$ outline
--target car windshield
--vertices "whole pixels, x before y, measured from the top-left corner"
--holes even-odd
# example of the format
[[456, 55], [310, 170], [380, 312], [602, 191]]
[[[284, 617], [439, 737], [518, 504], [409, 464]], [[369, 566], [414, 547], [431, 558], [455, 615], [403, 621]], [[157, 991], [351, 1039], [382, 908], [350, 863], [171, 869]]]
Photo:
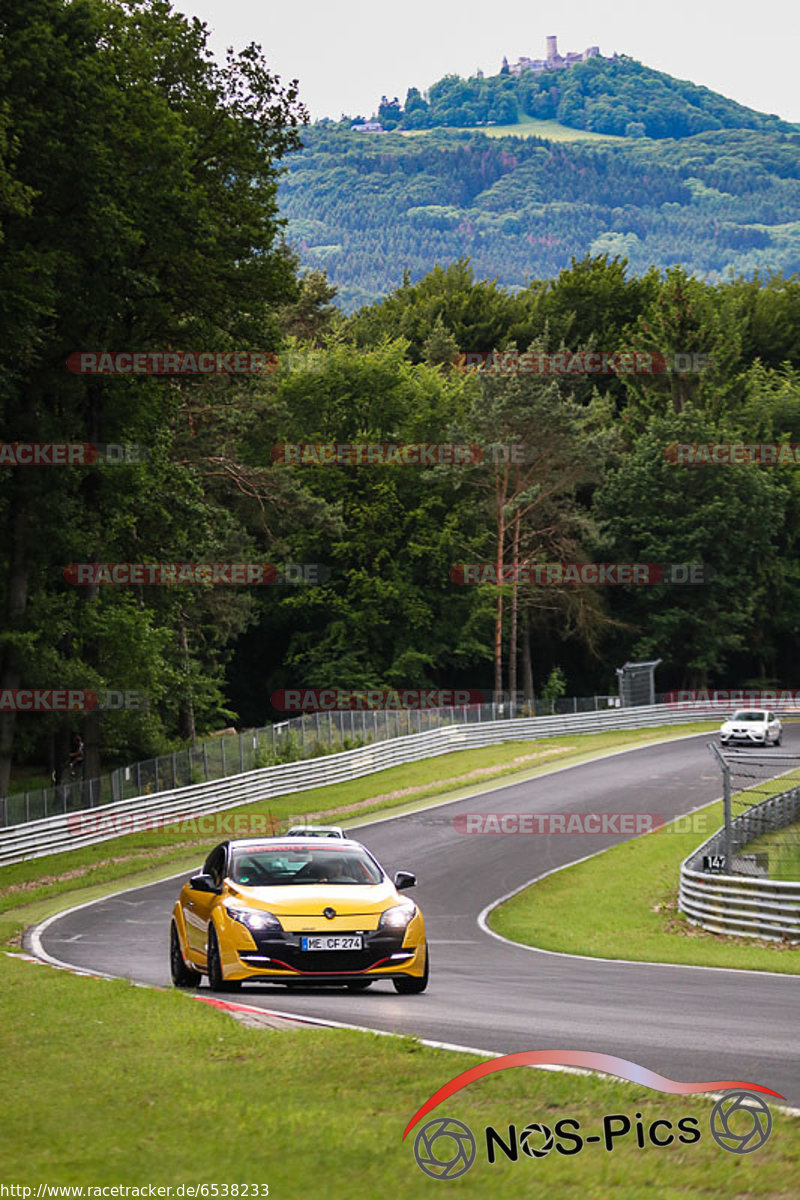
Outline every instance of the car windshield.
[[745, 722], [750, 721], [762, 721], [766, 720], [766, 712], [755, 710], [738, 710], [733, 715], [732, 720]]
[[230, 875], [233, 882], [255, 887], [309, 884], [351, 884], [372, 885], [379, 884], [383, 877], [377, 865], [365, 850], [358, 847], [330, 846], [315, 840], [314, 845], [290, 844], [233, 848]]
[[340, 837], [339, 831], [322, 829], [294, 829], [290, 830], [288, 836], [309, 837]]

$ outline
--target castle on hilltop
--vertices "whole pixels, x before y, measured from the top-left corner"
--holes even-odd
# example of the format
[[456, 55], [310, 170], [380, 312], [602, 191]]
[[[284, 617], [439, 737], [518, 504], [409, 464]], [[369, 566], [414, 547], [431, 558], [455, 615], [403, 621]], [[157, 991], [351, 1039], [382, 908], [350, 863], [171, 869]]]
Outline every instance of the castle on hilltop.
[[568, 52], [566, 56], [561, 56], [558, 52], [556, 35], [551, 35], [546, 37], [546, 57], [542, 59], [531, 59], [522, 55], [514, 66], [509, 66], [507, 58], [504, 57], [501, 73], [519, 75], [522, 71], [531, 70], [538, 73], [547, 70], [557, 70], [569, 68], [578, 63], [596, 57], [601, 57], [598, 46], [590, 46], [582, 52]]

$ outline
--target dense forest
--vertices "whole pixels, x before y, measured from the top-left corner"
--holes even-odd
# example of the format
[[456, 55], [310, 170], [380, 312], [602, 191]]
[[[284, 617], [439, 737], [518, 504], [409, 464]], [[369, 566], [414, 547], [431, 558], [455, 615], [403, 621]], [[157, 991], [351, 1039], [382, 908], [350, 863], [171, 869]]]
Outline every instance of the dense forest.
[[746, 129], [698, 134], [681, 140], [568, 143], [514, 137], [492, 138], [480, 133], [432, 133], [417, 137], [352, 133], [334, 126], [315, 126], [303, 132], [303, 150], [288, 156], [279, 194], [290, 240], [305, 267], [325, 269], [338, 290], [338, 302], [349, 312], [400, 285], [406, 272], [416, 281], [438, 264], [469, 256], [478, 277], [495, 278], [508, 289], [526, 287], [532, 279], [553, 277], [583, 255], [623, 255], [635, 273], [678, 265], [713, 282], [735, 274], [800, 271], [800, 133], [754, 132]]
[[[675, 442], [800, 441], [800, 269], [789, 231], [797, 219], [796, 134], [703, 132], [686, 141], [599, 149], [480, 138], [364, 140], [332, 129], [298, 132], [306, 118], [295, 87], [272, 77], [255, 47], [217, 67], [205, 54], [205, 31], [155, 0], [135, 4], [44, 1], [4, 17], [0, 64], [8, 106], [0, 111], [0, 147], [0, 318], [0, 443], [138, 444], [139, 459], [44, 467], [5, 463], [0, 470], [0, 693], [23, 687], [139, 689], [150, 698], [143, 711], [31, 714], [0, 710], [0, 794], [13, 767], [63, 754], [71, 732], [82, 730], [88, 772], [163, 751], [214, 727], [276, 719], [269, 696], [281, 687], [496, 687], [538, 692], [557, 667], [570, 694], [614, 691], [614, 668], [629, 658], [661, 657], [659, 687], [791, 683], [800, 640], [799, 475], [791, 465], [679, 466], [667, 451]], [[703, 586], [459, 586], [454, 563], [704, 562], [714, 573]], [[76, 584], [70, 563], [324, 563], [321, 582], [247, 587]], [[520, 459], [491, 455], [464, 465], [286, 465], [274, 447], [296, 443], [457, 443], [522, 448]], [[75, 374], [66, 361], [79, 351], [175, 351], [199, 353], [275, 352], [281, 369], [249, 375]], [[590, 350], [660, 354], [669, 368], [652, 374], [550, 375], [456, 370], [459, 355], [515, 348], [543, 353]], [[306, 259], [332, 270], [304, 272], [283, 236], [278, 196]], [[347, 297], [371, 300], [346, 315], [336, 304], [343, 257], [353, 269]], [[739, 263], [735, 279], [696, 278], [699, 263], [713, 275]]]
[[675, 79], [626, 56], [610, 58], [596, 57], [563, 70], [523, 71], [518, 75], [507, 72], [488, 77], [476, 76], [466, 79], [451, 74], [432, 84], [424, 97], [417, 88], [409, 87], [404, 104], [383, 97], [377, 113], [385, 129], [417, 130], [438, 127], [464, 127], [514, 124], [524, 115], [541, 119], [553, 119], [568, 127], [605, 134], [654, 138], [681, 138], [704, 132], [731, 129], [762, 131], [793, 131], [796, 127], [774, 115], [762, 114], [692, 82]]

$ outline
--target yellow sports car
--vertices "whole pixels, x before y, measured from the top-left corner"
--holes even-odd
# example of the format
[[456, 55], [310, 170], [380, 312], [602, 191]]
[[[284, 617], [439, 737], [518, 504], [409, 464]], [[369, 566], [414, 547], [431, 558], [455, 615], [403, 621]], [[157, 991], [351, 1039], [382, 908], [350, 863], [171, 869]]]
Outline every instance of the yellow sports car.
[[207, 858], [202, 872], [186, 882], [174, 907], [171, 928], [171, 974], [175, 987], [197, 987], [205, 974], [214, 991], [234, 990], [247, 981], [299, 984], [342, 984], [352, 990], [362, 990], [378, 979], [391, 980], [397, 993], [412, 994], [424, 992], [429, 979], [429, 956], [423, 917], [416, 904], [398, 893], [416, 885], [415, 875], [399, 870], [391, 881], [366, 847], [351, 839], [293, 838], [234, 839], [217, 845]]

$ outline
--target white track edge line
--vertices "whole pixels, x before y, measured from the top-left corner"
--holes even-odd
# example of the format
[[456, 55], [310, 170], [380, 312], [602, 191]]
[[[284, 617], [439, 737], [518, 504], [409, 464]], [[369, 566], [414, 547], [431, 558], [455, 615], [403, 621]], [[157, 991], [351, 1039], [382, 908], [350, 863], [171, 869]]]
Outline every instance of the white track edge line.
[[635, 966], [725, 972], [748, 976], [789, 979], [797, 980], [797, 976], [791, 973], [754, 969], [716, 966], [700, 964], [672, 963], [586, 955], [555, 951], [515, 941], [491, 929], [488, 924], [488, 918], [492, 911], [527, 889], [556, 873], [586, 862], [621, 845], [636, 841], [666, 828], [671, 824], [721, 801], [717, 799], [699, 805], [685, 813], [680, 814], [658, 829], [646, 831], [628, 839], [600, 849], [571, 862], [553, 868], [539, 875], [486, 905], [477, 918], [477, 923], [482, 932], [506, 944], [529, 952], [562, 958], [591, 962]]
[[[205, 1003], [217, 1011], [225, 1012], [235, 1019], [238, 1012], [261, 1016], [275, 1017], [291, 1022], [318, 1027], [339, 1029], [394, 1038], [410, 1037], [420, 1044], [430, 1048], [456, 1053], [463, 1053], [491, 1060], [504, 1056], [494, 1051], [453, 1043], [338, 1021], [331, 1018], [322, 1018], [276, 1010], [270, 1010], [251, 1005], [224, 1001], [218, 1004], [217, 997], [207, 997], [194, 991], [189, 997]], [[604, 1082], [620, 1083], [646, 1087], [646, 1084], [639, 1085], [634, 1081], [600, 1071], [559, 1064], [526, 1065], [526, 1069], [546, 1071], [596, 1078]], [[84, 971], [66, 964], [62, 964], [48, 956], [49, 964], [77, 975], [82, 976], [124, 981], [124, 977], [113, 976], [106, 973]], [[800, 1118], [800, 1108], [772, 1103], [770, 1107], [786, 1115]], [[711, 1101], [721, 1099], [726, 1093], [693, 1093], [693, 1098]], [[141, 983], [134, 985], [154, 990], [164, 990], [155, 985]], [[26, 957], [12, 953], [13, 957]]]

